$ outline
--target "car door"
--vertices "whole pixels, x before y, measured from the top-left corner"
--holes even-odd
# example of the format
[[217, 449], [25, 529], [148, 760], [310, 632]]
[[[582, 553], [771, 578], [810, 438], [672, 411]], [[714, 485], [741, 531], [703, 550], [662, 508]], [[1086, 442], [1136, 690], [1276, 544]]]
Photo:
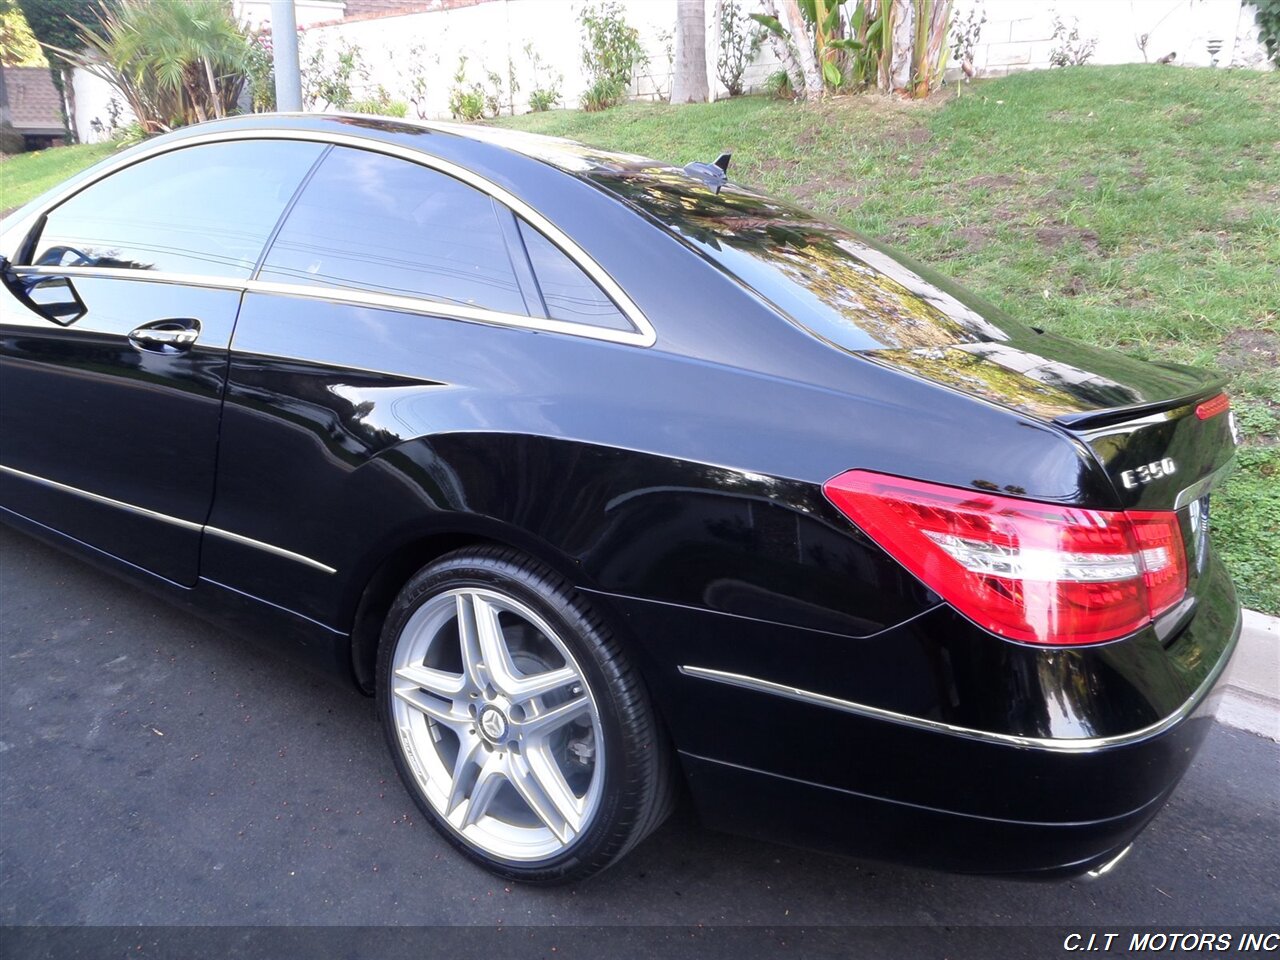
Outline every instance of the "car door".
[[[639, 335], [608, 298], [548, 240], [485, 192], [451, 175], [402, 158], [338, 145], [327, 155], [304, 187], [264, 258], [256, 283], [245, 298], [231, 351], [216, 495], [204, 555], [204, 576], [331, 625], [342, 599], [337, 592], [349, 560], [386, 535], [387, 527], [425, 519], [430, 512], [416, 488], [400, 482], [384, 460], [396, 446], [461, 422], [485, 423], [472, 398], [510, 383], [504, 368], [529, 363], [527, 335], [491, 335], [496, 326], [572, 330], [607, 336]], [[426, 482], [442, 486], [438, 501], [457, 502], [463, 495], [443, 473]], [[536, 280], [524, 244], [530, 243], [542, 274]]]
[[0, 295], [0, 506], [184, 586], [196, 583], [202, 530], [213, 496], [220, 413], [230, 343], [246, 281], [295, 191], [327, 147], [317, 143], [245, 139], [184, 147], [144, 159], [96, 181], [44, 212]]

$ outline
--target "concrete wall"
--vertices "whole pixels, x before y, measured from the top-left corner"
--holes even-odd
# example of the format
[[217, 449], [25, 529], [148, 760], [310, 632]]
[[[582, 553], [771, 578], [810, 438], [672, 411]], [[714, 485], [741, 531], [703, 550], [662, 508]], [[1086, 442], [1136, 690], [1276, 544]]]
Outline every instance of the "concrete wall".
[[953, 17], [966, 18], [972, 9], [985, 10], [987, 18], [975, 54], [975, 65], [981, 76], [999, 76], [1016, 70], [1049, 68], [1054, 12], [1058, 13], [1069, 28], [1077, 17], [1082, 38], [1098, 38], [1091, 64], [1143, 63], [1144, 57], [1136, 38], [1148, 34], [1146, 57], [1151, 63], [1170, 53], [1176, 53], [1176, 64], [1209, 66], [1212, 61], [1206, 45], [1211, 37], [1222, 41], [1217, 65], [1267, 68], [1265, 50], [1258, 40], [1253, 7], [1238, 0], [1057, 0], [955, 0]]
[[73, 72], [72, 83], [74, 95], [74, 114], [72, 121], [80, 142], [94, 143], [111, 138], [111, 104], [114, 99], [120, 106], [118, 124], [122, 127], [133, 122], [134, 117], [124, 100], [107, 82], [77, 67]]
[[[467, 84], [476, 82], [488, 87], [487, 75], [490, 70], [502, 75], [505, 86], [509, 68], [513, 71], [520, 89], [515, 99], [515, 112], [527, 112], [529, 92], [547, 81], [546, 74], [564, 76], [559, 86], [564, 105], [575, 106], [588, 83], [581, 62], [582, 32], [578, 17], [586, 4], [580, 0], [495, 0], [451, 9], [322, 25], [302, 31], [301, 54], [304, 60], [319, 44], [332, 54], [344, 43], [359, 46], [370, 71], [362, 91], [371, 92], [382, 86], [396, 99], [407, 100], [412, 76], [420, 70], [426, 80], [427, 94], [422, 117], [448, 117], [448, 100], [461, 55], [466, 57]], [[676, 12], [676, 0], [623, 0], [626, 21], [638, 29], [650, 63], [639, 70], [631, 92], [634, 97], [652, 99], [670, 95]], [[706, 0], [708, 80], [719, 96], [728, 94], [715, 78], [718, 53], [718, 24], [715, 0]], [[758, 87], [777, 65], [767, 46], [745, 76], [748, 83]], [[542, 77], [535, 76], [526, 45], [543, 60]], [[753, 10], [758, 7], [749, 1], [741, 6]]]
[[[329, 21], [341, 20], [345, 13], [346, 3], [342, 0], [294, 0], [295, 21], [298, 27], [306, 27], [313, 24]], [[235, 11], [240, 20], [256, 30], [271, 22], [270, 0], [233, 0]]]
[[[345, 8], [344, 0], [295, 0], [304, 60], [319, 44], [331, 53], [344, 43], [359, 46], [369, 70], [367, 80], [354, 84], [359, 95], [372, 95], [380, 85], [395, 99], [408, 101], [414, 75], [421, 73], [428, 92], [420, 111], [410, 106], [409, 117], [447, 117], [449, 93], [460, 57], [465, 54], [467, 82], [486, 86], [490, 69], [506, 79], [509, 65], [520, 88], [513, 103], [517, 113], [528, 110], [528, 93], [546, 79], [536, 77], [524, 47], [528, 44], [543, 59], [543, 71], [564, 76], [559, 85], [564, 106], [576, 106], [586, 83], [581, 63], [581, 27], [577, 19], [587, 0], [453, 0], [437, 0], [443, 9], [395, 15], [384, 14], [333, 24], [336, 12]], [[1219, 67], [1270, 68], [1258, 39], [1252, 6], [1237, 0], [955, 0], [956, 18], [978, 7], [988, 15], [975, 54], [978, 73], [989, 76], [1049, 67], [1053, 12], [1058, 11], [1068, 25], [1077, 17], [1082, 36], [1099, 39], [1092, 64], [1143, 62], [1136, 37], [1149, 34], [1146, 56], [1151, 61], [1175, 51], [1177, 64], [1209, 66], [1208, 39], [1220, 39]], [[676, 0], [621, 0], [627, 20], [638, 28], [650, 61], [637, 78], [631, 93], [636, 97], [652, 99], [669, 94], [676, 14]], [[77, 70], [75, 124], [82, 141], [99, 137], [91, 125], [95, 118], [106, 124], [112, 91], [105, 84]], [[727, 93], [715, 78], [718, 43], [717, 0], [706, 0], [708, 81], [718, 97]], [[767, 42], [745, 76], [749, 89], [759, 89], [778, 65]], [[237, 13], [256, 27], [269, 19], [269, 0], [237, 0]], [[745, 10], [758, 10], [758, 0], [740, 0]]]

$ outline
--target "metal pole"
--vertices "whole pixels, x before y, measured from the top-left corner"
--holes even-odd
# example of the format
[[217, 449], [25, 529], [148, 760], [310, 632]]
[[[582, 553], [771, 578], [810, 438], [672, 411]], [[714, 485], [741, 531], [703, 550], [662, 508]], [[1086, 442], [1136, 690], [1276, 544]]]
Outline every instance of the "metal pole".
[[277, 111], [301, 111], [302, 107], [297, 31], [293, 0], [271, 0], [271, 29]]

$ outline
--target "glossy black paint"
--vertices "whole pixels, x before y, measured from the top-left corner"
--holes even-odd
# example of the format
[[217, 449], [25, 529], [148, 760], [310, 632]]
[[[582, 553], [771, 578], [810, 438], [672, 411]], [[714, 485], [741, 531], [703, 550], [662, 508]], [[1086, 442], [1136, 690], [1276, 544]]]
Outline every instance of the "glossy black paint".
[[[86, 308], [85, 315], [66, 328], [22, 307], [6, 312], [0, 335], [3, 375], [0, 427], [3, 465], [198, 525], [204, 522], [212, 495], [226, 357], [240, 299], [236, 292], [124, 280], [78, 277], [71, 282]], [[157, 575], [187, 587], [196, 583], [201, 531], [178, 526], [0, 473], [1, 503], [37, 521], [68, 531]], [[201, 339], [191, 350], [179, 352], [141, 348], [129, 340], [131, 330], [160, 319], [180, 319], [201, 317]]]
[[[1221, 468], [1232, 451], [1226, 417], [1200, 422], [1193, 405], [1219, 388], [1201, 373], [1138, 362], [1031, 331], [866, 240], [847, 241], [868, 296], [892, 296], [895, 309], [973, 312], [1000, 337], [861, 352], [841, 347], [781, 318], [759, 292], [730, 277], [709, 250], [716, 235], [671, 222], [663, 197], [702, 198], [708, 187], [665, 169], [575, 149], [551, 163], [517, 137], [511, 147], [405, 124], [350, 118], [249, 118], [220, 125], [227, 131], [357, 134], [456, 164], [510, 191], [568, 234], [629, 294], [659, 335], [650, 348], [271, 291], [70, 276], [87, 312], [66, 327], [41, 313], [15, 277], [0, 312], [0, 466], [0, 502], [9, 521], [87, 552], [201, 610], [216, 610], [267, 642], [368, 686], [381, 616], [404, 578], [442, 552], [477, 540], [507, 543], [549, 564], [597, 600], [639, 662], [707, 820], [747, 832], [963, 869], [1023, 872], [1084, 869], [1120, 848], [1156, 813], [1203, 734], [1203, 718], [1125, 745], [1072, 752], [991, 742], [797, 702], [681, 674], [681, 665], [744, 674], [912, 717], [996, 735], [1050, 739], [1125, 737], [1161, 721], [1203, 695], [1237, 631], [1235, 595], [1217, 559], [1203, 555], [1188, 601], [1130, 639], [1080, 650], [1044, 649], [998, 639], [961, 618], [841, 516], [822, 495], [822, 482], [853, 467], [1094, 508], [1170, 509], [1181, 489]], [[200, 339], [189, 351], [154, 351], [129, 340], [130, 330], [161, 318], [199, 319]], [[1132, 491], [1118, 482], [1119, 470], [1173, 456], [1181, 472]], [[745, 194], [742, 204], [764, 205], [801, 239], [829, 229], [781, 204]], [[941, 830], [924, 850], [915, 837], [922, 825]], [[6, 253], [21, 267], [24, 250], [5, 233]], [[101, 498], [182, 520], [176, 525]]]

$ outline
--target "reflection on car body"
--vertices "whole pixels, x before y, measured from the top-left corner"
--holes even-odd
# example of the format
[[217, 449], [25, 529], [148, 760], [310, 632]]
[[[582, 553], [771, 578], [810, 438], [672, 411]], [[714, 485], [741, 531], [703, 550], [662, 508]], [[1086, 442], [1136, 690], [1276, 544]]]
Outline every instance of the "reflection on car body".
[[0, 506], [7, 521], [72, 549], [375, 695], [396, 766], [425, 815], [461, 852], [502, 875], [529, 881], [573, 880], [613, 864], [663, 820], [682, 781], [709, 824], [771, 839], [963, 870], [1038, 876], [1075, 875], [1111, 864], [1162, 806], [1201, 742], [1240, 624], [1232, 585], [1205, 535], [1208, 502], [1234, 451], [1231, 412], [1218, 380], [1189, 368], [1146, 363], [1031, 329], [879, 244], [745, 187], [643, 158], [505, 131], [335, 116], [241, 118], [196, 126], [122, 152], [6, 218], [0, 237]]

